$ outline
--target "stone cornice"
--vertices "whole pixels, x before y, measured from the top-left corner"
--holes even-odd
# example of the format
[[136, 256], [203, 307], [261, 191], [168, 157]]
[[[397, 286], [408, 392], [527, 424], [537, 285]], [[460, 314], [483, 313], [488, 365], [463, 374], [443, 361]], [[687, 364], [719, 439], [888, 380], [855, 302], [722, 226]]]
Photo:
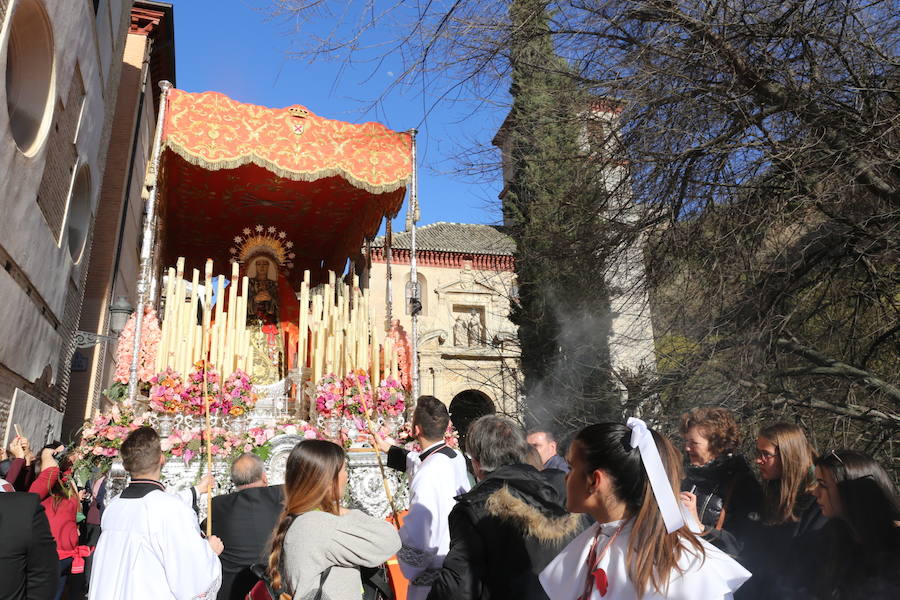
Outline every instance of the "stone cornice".
[[[506, 271], [513, 272], [515, 264], [513, 256], [507, 255], [479, 254], [470, 254], [454, 252], [427, 250], [418, 250], [416, 254], [417, 266], [451, 268], [461, 269], [469, 263], [474, 270]], [[393, 248], [391, 264], [410, 264], [410, 251], [406, 249]], [[384, 248], [372, 248], [372, 263], [385, 263]]]

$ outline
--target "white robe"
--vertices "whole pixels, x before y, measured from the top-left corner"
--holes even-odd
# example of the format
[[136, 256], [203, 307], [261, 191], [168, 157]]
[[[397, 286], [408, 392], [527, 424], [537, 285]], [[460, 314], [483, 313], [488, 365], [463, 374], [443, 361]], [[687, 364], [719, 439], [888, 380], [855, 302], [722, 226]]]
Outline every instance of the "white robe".
[[101, 522], [102, 532], [94, 554], [90, 585], [90, 600], [190, 600], [215, 598], [221, 583], [221, 563], [206, 540], [202, 538], [196, 516], [177, 496], [155, 489], [140, 498], [119, 498], [105, 509]]
[[[646, 591], [642, 600], [730, 600], [735, 592], [752, 574], [723, 552], [701, 539], [706, 559], [694, 555], [692, 546], [682, 552], [678, 564], [685, 572], [672, 571], [665, 595], [660, 595], [651, 588]], [[575, 600], [583, 593], [587, 572], [586, 563], [590, 549], [590, 543], [598, 528], [603, 528], [598, 544], [600, 549], [620, 525], [621, 520], [610, 523], [593, 525], [567, 545], [557, 557], [541, 572], [539, 579], [549, 597], [555, 600]], [[628, 576], [626, 555], [632, 523], [627, 523], [598, 564], [606, 571], [609, 583], [607, 594], [601, 597], [595, 585], [590, 600], [638, 600], [638, 595]]]
[[[468, 491], [471, 486], [469, 481], [464, 457], [459, 450], [454, 450], [456, 457], [452, 458], [439, 452], [432, 453], [422, 462], [420, 453], [410, 452], [406, 456], [407, 465], [406, 472], [410, 481], [410, 508], [400, 532], [402, 547], [398, 555], [399, 566], [404, 575], [410, 582], [408, 600], [425, 600], [448, 551], [450, 542], [449, 525], [449, 514], [456, 503], [455, 497]], [[413, 585], [414, 581], [422, 585]]]

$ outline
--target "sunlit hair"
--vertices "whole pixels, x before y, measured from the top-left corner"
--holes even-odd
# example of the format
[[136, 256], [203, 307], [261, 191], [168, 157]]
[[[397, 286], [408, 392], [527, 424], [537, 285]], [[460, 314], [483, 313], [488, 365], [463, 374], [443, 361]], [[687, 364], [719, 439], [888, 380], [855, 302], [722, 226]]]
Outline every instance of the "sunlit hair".
[[284, 540], [295, 516], [314, 510], [319, 510], [337, 515], [340, 511], [340, 495], [339, 474], [345, 462], [346, 458], [343, 448], [332, 442], [324, 440], [304, 440], [297, 444], [291, 452], [286, 462], [284, 490], [284, 508], [273, 534], [267, 572], [274, 589], [279, 591], [284, 584], [281, 571]]
[[815, 453], [804, 432], [799, 426], [786, 423], [777, 423], [766, 427], [759, 432], [759, 437], [766, 439], [776, 447], [782, 466], [782, 474], [779, 480], [763, 481], [763, 489], [766, 513], [766, 522], [770, 524], [779, 524], [798, 521], [800, 517], [794, 513], [798, 497], [804, 493], [812, 493], [815, 487], [813, 464]]
[[[667, 531], [638, 449], [630, 446], [631, 430], [620, 423], [604, 423], [589, 426], [579, 432], [574, 439], [572, 451], [580, 454], [590, 475], [597, 470], [605, 471], [612, 479], [614, 496], [626, 504], [626, 516], [634, 520], [626, 554], [628, 575], [640, 599], [651, 589], [664, 596], [672, 570], [683, 572], [677, 565], [683, 552], [690, 551], [705, 559], [705, 551], [696, 536], [685, 525], [670, 535]], [[682, 476], [680, 454], [667, 438], [651, 430], [652, 435], [669, 478], [673, 494], [677, 496]]]
[[714, 458], [726, 453], [732, 452], [740, 445], [740, 437], [738, 428], [730, 410], [719, 407], [700, 407], [692, 409], [688, 412], [681, 415], [680, 422], [680, 431], [683, 437], [691, 428], [695, 427], [701, 430], [703, 436], [708, 440], [709, 450]]
[[866, 550], [877, 551], [889, 550], [897, 537], [895, 523], [900, 521], [900, 501], [895, 488], [887, 472], [870, 456], [862, 452], [851, 450], [837, 450], [824, 455], [815, 461], [815, 465], [830, 472], [835, 481], [843, 510], [842, 518], [847, 524], [853, 534]]

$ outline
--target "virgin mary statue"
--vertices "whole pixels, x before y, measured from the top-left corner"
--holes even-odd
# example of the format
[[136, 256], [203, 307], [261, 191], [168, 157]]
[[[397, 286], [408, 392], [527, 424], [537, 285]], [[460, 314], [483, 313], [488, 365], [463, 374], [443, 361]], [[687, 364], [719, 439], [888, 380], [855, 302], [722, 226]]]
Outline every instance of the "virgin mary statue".
[[234, 259], [241, 263], [244, 273], [248, 278], [247, 312], [246, 317], [253, 357], [252, 379], [256, 385], [269, 385], [284, 379], [292, 365], [297, 337], [297, 319], [299, 308], [296, 297], [286, 277], [293, 264], [294, 253], [290, 251], [293, 244], [285, 239], [286, 235], [275, 228], [258, 225], [254, 228], [244, 228], [243, 235], [235, 237]]

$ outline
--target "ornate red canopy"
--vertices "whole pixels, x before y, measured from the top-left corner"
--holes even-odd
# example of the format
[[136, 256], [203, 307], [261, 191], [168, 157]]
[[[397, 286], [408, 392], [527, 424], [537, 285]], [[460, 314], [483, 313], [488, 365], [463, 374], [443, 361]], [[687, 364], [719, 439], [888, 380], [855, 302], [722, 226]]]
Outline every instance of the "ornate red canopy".
[[245, 227], [277, 227], [294, 243], [294, 268], [287, 276], [296, 284], [305, 269], [311, 269], [315, 280], [324, 269], [340, 270], [347, 258], [357, 255], [365, 238], [375, 235], [383, 217], [395, 215], [401, 206], [412, 167], [410, 133], [393, 131], [377, 123], [351, 124], [316, 116], [300, 105], [277, 109], [239, 103], [215, 91], [197, 94], [172, 89], [167, 96], [160, 189], [164, 222], [164, 262], [169, 265], [184, 255], [190, 268], [200, 268], [207, 257], [214, 258], [218, 270], [225, 272], [233, 240]]

